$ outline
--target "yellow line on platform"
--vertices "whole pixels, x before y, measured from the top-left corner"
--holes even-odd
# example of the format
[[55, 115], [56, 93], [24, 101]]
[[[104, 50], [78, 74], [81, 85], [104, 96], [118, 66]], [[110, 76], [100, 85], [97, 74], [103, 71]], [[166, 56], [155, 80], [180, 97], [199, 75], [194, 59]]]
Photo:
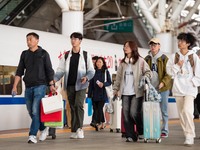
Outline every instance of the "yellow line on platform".
[[[9, 130], [10, 133], [6, 133], [0, 134], [0, 139], [4, 138], [8, 138], [21, 137], [28, 136], [28, 131], [18, 132], [20, 131], [14, 130], [13, 130], [12, 134]], [[63, 129], [58, 128], [57, 130], [56, 128], [56, 133], [67, 133], [71, 132], [71, 129], [65, 128], [61, 128]], [[82, 129], [87, 130], [93, 130], [95, 129], [89, 126], [87, 126]]]
[[[8, 138], [21, 137], [28, 136], [28, 128], [27, 131], [21, 131], [21, 132], [17, 130], [15, 130], [7, 132], [6, 131], [2, 133], [0, 131], [0, 139], [4, 138]], [[68, 133], [72, 131], [68, 128], [63, 128], [62, 129], [58, 129], [57, 128], [56, 133]], [[179, 124], [179, 120], [175, 119], [171, 120], [169, 120], [169, 124]], [[85, 130], [93, 130], [95, 129], [89, 126], [86, 126], [82, 128]], [[196, 120], [193, 121], [195, 122], [200, 122], [200, 120], [198, 119]], [[108, 128], [109, 128], [109, 126], [105, 127]]]

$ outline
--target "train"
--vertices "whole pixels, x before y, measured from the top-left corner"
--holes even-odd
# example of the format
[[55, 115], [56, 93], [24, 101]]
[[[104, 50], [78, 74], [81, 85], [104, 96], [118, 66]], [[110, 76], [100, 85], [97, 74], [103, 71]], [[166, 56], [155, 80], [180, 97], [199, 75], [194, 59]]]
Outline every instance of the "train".
[[[70, 37], [64, 36], [66, 35], [52, 33], [30, 29], [21, 28], [12, 26], [0, 25], [0, 44], [1, 48], [0, 63], [0, 121], [1, 119], [0, 127], [0, 131], [5, 130], [28, 128], [30, 125], [30, 118], [26, 109], [25, 101], [24, 96], [24, 92], [25, 86], [22, 80], [19, 84], [19, 90], [18, 94], [14, 97], [11, 96], [11, 92], [15, 74], [20, 57], [22, 51], [27, 49], [26, 39], [26, 35], [30, 32], [35, 32], [40, 36], [39, 40], [39, 44], [43, 49], [47, 50], [50, 56], [54, 71], [58, 66], [59, 60], [65, 52], [71, 49]], [[81, 45], [82, 49], [87, 51], [93, 56], [100, 56], [104, 57], [108, 67], [111, 74], [116, 74], [117, 68], [121, 59], [122, 59], [124, 55], [123, 50], [123, 45], [87, 39], [83, 39]], [[141, 56], [145, 57], [148, 53], [148, 49], [139, 48], [139, 52]], [[91, 116], [89, 116], [85, 112], [84, 120], [84, 124], [89, 124], [91, 120]], [[173, 102], [173, 106], [170, 108], [174, 111], [168, 111], [173, 113], [173, 118], [179, 116], [176, 113], [176, 109]], [[87, 113], [87, 104], [84, 105], [85, 111]]]

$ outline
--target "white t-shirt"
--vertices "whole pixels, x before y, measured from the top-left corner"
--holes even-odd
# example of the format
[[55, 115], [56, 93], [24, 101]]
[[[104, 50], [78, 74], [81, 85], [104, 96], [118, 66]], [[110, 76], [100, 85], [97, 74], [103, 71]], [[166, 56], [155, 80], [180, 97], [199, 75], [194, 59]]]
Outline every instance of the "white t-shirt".
[[122, 95], [135, 95], [134, 84], [134, 77], [133, 75], [134, 73], [132, 69], [132, 64], [128, 64], [128, 65], [125, 71], [124, 78], [124, 86], [122, 91]]

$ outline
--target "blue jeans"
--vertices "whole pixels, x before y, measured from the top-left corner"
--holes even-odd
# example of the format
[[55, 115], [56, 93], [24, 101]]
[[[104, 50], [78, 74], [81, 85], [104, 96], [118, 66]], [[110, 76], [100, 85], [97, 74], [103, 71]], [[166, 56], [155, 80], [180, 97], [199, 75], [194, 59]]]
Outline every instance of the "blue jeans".
[[160, 105], [162, 117], [162, 123], [161, 132], [164, 133], [168, 134], [169, 133], [168, 124], [168, 102], [169, 90], [159, 93], [161, 94], [161, 100]]
[[136, 125], [138, 134], [141, 135], [143, 135], [143, 122], [142, 111], [143, 97], [138, 98], [137, 99], [135, 95], [127, 96], [123, 95], [122, 98], [122, 106], [124, 118], [124, 125], [126, 133], [126, 138], [130, 137], [134, 139], [135, 141], [137, 138], [136, 131], [134, 131], [134, 122]]
[[45, 96], [46, 92], [47, 85], [39, 85], [39, 86], [29, 87], [31, 88], [26, 88], [25, 92], [26, 106], [29, 114], [32, 120], [30, 128], [29, 135], [34, 135], [36, 136], [39, 129], [41, 131], [45, 129], [44, 123], [40, 122], [40, 105], [41, 99]]

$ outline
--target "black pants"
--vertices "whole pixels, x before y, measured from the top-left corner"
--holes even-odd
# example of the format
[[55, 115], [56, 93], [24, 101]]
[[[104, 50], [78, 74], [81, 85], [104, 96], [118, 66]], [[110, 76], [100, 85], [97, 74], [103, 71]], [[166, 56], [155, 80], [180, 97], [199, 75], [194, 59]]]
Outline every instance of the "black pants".
[[104, 100], [100, 101], [93, 101], [93, 108], [94, 112], [93, 116], [94, 114], [94, 119], [98, 125], [99, 124], [106, 122], [105, 121], [103, 110], [103, 109], [105, 102]]
[[134, 130], [134, 122], [136, 125], [138, 134], [141, 135], [143, 135], [143, 122], [142, 111], [143, 97], [137, 98], [136, 99], [135, 95], [127, 96], [123, 95], [122, 98], [122, 104], [124, 119], [124, 125], [126, 133], [126, 138], [131, 137], [135, 140], [137, 140], [137, 136]]

